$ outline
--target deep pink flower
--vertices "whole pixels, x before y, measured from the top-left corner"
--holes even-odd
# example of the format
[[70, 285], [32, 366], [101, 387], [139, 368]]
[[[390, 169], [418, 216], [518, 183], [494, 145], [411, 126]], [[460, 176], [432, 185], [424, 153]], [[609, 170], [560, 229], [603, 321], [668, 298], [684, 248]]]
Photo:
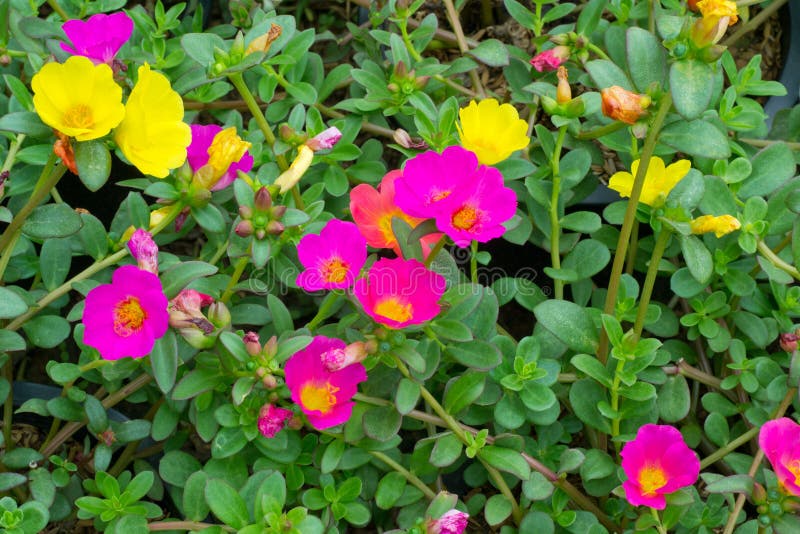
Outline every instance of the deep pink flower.
[[305, 270], [298, 275], [296, 284], [307, 291], [316, 291], [324, 289], [343, 289], [351, 286], [358, 276], [366, 260], [367, 253], [365, 240], [354, 223], [331, 219], [323, 228], [319, 234], [308, 234], [301, 239], [297, 246], [298, 257]]
[[759, 444], [773, 468], [780, 484], [789, 493], [800, 497], [800, 426], [791, 419], [784, 417], [779, 419], [768, 421], [761, 428], [759, 435]]
[[[187, 160], [193, 172], [195, 172], [202, 167], [209, 163], [209, 150], [216, 135], [224, 129], [221, 126], [214, 124], [205, 125], [191, 124], [191, 143], [187, 149]], [[236, 178], [239, 170], [245, 173], [249, 172], [252, 168], [254, 161], [248, 150], [237, 162], [231, 164], [227, 170], [211, 188], [212, 191], [222, 190], [231, 184]]]
[[476, 180], [475, 174], [479, 166], [477, 156], [473, 153], [459, 146], [450, 146], [440, 154], [433, 151], [426, 151], [407, 161], [401, 175], [394, 181], [395, 191], [395, 203], [402, 211], [411, 216], [425, 219], [433, 218], [461, 200], [468, 194], [469, 188]]
[[427, 527], [427, 534], [462, 534], [467, 527], [469, 515], [456, 509], [452, 509], [443, 514], [439, 519], [429, 521]]
[[363, 364], [356, 363], [335, 372], [328, 371], [323, 364], [322, 355], [328, 351], [345, 349], [345, 343], [338, 339], [316, 336], [308, 346], [294, 354], [285, 364], [285, 380], [293, 401], [298, 404], [314, 428], [321, 430], [344, 423], [350, 418], [354, 404], [351, 398], [357, 391], [357, 385], [367, 379], [367, 374]]
[[140, 228], [134, 231], [127, 244], [133, 258], [137, 260], [137, 264], [139, 268], [157, 275], [158, 273], [158, 247], [153, 240], [152, 235], [147, 231]]
[[687, 486], [693, 485], [699, 476], [700, 464], [696, 454], [686, 445], [680, 432], [674, 427], [667, 425], [646, 424], [639, 429], [635, 438], [623, 446], [621, 451], [622, 463], [627, 479], [622, 485], [628, 501], [635, 506], [641, 505], [660, 510], [666, 507], [665, 495]]
[[466, 247], [471, 241], [486, 242], [504, 234], [505, 228], [501, 225], [512, 218], [516, 211], [517, 203], [516, 194], [512, 189], [505, 187], [502, 174], [495, 168], [481, 165], [474, 174], [472, 183], [463, 187], [467, 193], [459, 202], [448, 205], [446, 210], [440, 211], [436, 216], [437, 227], [451, 238], [457, 246]]
[[102, 358], [109, 360], [116, 360], [127, 356], [136, 358], [149, 354], [156, 340], [164, 335], [168, 327], [169, 318], [167, 310], [168, 302], [159, 279], [156, 275], [131, 265], [127, 265], [119, 268], [114, 272], [111, 283], [96, 287], [87, 294], [82, 320], [84, 327], [84, 343], [98, 350]]
[[550, 71], [554, 71], [560, 66], [569, 58], [570, 52], [569, 48], [563, 45], [559, 45], [551, 49], [546, 50], [536, 55], [530, 60], [530, 64], [539, 72]]
[[62, 28], [73, 46], [61, 42], [61, 49], [73, 55], [84, 56], [96, 63], [112, 63], [119, 49], [129, 40], [133, 30], [133, 21], [125, 12], [120, 12], [109, 15], [103, 14], [95, 14], [85, 21], [78, 19], [72, 19], [62, 23]]
[[277, 433], [283, 429], [287, 421], [294, 415], [292, 411], [284, 408], [277, 407], [271, 404], [267, 404], [261, 407], [257, 424], [259, 430], [262, 435], [267, 438], [273, 438]]
[[428, 269], [419, 260], [389, 259], [384, 258], [377, 261], [370, 269], [366, 277], [356, 281], [353, 292], [367, 314], [371, 316], [375, 321], [391, 328], [403, 328], [407, 326], [423, 323], [434, 318], [440, 311], [439, 300], [446, 288], [446, 281], [444, 277]]

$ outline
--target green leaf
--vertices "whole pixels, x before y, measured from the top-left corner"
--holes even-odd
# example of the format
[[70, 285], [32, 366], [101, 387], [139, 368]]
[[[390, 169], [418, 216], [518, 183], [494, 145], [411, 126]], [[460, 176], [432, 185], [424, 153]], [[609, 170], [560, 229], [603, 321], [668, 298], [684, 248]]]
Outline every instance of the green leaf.
[[519, 452], [502, 447], [490, 445], [483, 448], [478, 452], [478, 456], [492, 466], [501, 471], [509, 473], [523, 480], [527, 480], [530, 476], [531, 472], [528, 464]]
[[493, 67], [500, 67], [509, 65], [509, 52], [505, 45], [500, 41], [496, 39], [489, 39], [483, 41], [476, 47], [467, 52], [486, 65]]
[[[0, 319], [11, 319], [23, 314], [28, 310], [28, 306], [22, 298], [14, 292], [4, 287], [0, 287]], [[19, 348], [17, 343], [18, 348], [9, 350], [21, 350], [25, 347]], [[4, 351], [6, 349], [5, 345], [0, 345]], [[4, 339], [0, 336], [0, 342]]]
[[82, 243], [85, 250], [93, 259], [97, 260], [102, 259], [106, 255], [108, 248], [108, 236], [102, 222], [93, 215], [86, 213], [81, 213], [82, 227], [78, 234], [79, 239]]
[[488, 499], [484, 508], [484, 514], [487, 522], [490, 526], [494, 526], [500, 524], [508, 518], [512, 511], [512, 504], [503, 494], [495, 494]]
[[396, 436], [402, 422], [402, 416], [395, 410], [393, 406], [381, 406], [379, 407], [371, 407], [364, 413], [363, 420], [363, 427], [366, 434], [371, 438], [383, 442], [387, 441], [393, 437]]
[[203, 368], [192, 370], [182, 378], [173, 391], [172, 398], [176, 400], [185, 400], [196, 396], [215, 387], [221, 378], [219, 371]]
[[795, 175], [796, 165], [791, 149], [785, 143], [776, 143], [758, 152], [752, 159], [752, 171], [747, 179], [743, 181], [737, 195], [743, 199], [753, 196], [767, 196], [789, 180]]
[[322, 473], [330, 473], [334, 471], [338, 465], [345, 451], [345, 442], [339, 439], [333, 439], [328, 445], [324, 452], [320, 462], [320, 469]]
[[695, 280], [702, 284], [708, 283], [714, 271], [713, 259], [711, 254], [700, 239], [695, 236], [680, 236], [681, 248], [687, 267]]
[[154, 377], [159, 388], [162, 392], [167, 393], [171, 390], [175, 383], [179, 361], [177, 340], [173, 331], [169, 329], [165, 335], [156, 341], [150, 355], [150, 360]]
[[721, 493], [725, 494], [734, 493], [743, 493], [747, 495], [752, 495], [754, 484], [753, 478], [745, 474], [740, 474], [725, 477], [707, 484], [705, 489], [710, 493]]
[[197, 521], [203, 520], [208, 514], [210, 509], [205, 500], [204, 495], [205, 487], [209, 476], [203, 470], [199, 470], [192, 473], [185, 479], [185, 483], [183, 487], [183, 512], [188, 520]]
[[542, 411], [547, 409], [554, 405], [557, 401], [556, 396], [550, 388], [540, 382], [527, 381], [519, 393], [520, 398], [527, 408], [534, 411]]
[[673, 63], [670, 69], [670, 88], [675, 108], [685, 119], [690, 120], [698, 118], [708, 107], [713, 93], [714, 77], [712, 69], [707, 63], [697, 60], [683, 60]]
[[460, 458], [463, 449], [463, 445], [459, 438], [449, 431], [436, 439], [429, 458], [431, 464], [437, 467], [446, 467], [452, 464]]
[[162, 273], [160, 277], [162, 282], [164, 292], [167, 297], [172, 299], [192, 281], [198, 278], [212, 275], [219, 271], [217, 267], [207, 263], [199, 261], [188, 261], [179, 263], [173, 267]]
[[571, 252], [567, 255], [562, 264], [562, 268], [571, 270], [576, 273], [578, 280], [587, 279], [603, 270], [609, 262], [611, 257], [608, 247], [601, 242], [591, 239], [586, 239], [579, 242]]
[[52, 128], [44, 124], [36, 113], [28, 111], [22, 111], [5, 114], [0, 119], [0, 131], [5, 131], [20, 134], [24, 134], [33, 138], [45, 139], [52, 136]]
[[45, 315], [43, 316], [37, 316], [23, 324], [23, 328], [29, 340], [36, 346], [43, 348], [53, 348], [57, 346], [68, 337], [71, 329], [70, 325], [67, 320], [59, 316], [53, 315]]
[[110, 176], [111, 168], [111, 155], [103, 140], [92, 140], [88, 141], [78, 142], [75, 149], [75, 161], [80, 179], [83, 183], [90, 191], [94, 192], [100, 189], [106, 182]]
[[195, 60], [204, 68], [206, 68], [214, 63], [214, 49], [218, 48], [222, 50], [226, 49], [225, 41], [218, 35], [210, 33], [187, 33], [180, 38], [181, 46], [188, 56]]
[[597, 89], [604, 89], [616, 85], [628, 90], [633, 90], [631, 83], [623, 70], [610, 60], [601, 59], [587, 62], [585, 65], [586, 70], [594, 82]]
[[420, 396], [420, 387], [415, 381], [404, 378], [400, 380], [395, 397], [395, 405], [399, 413], [403, 415], [407, 414], [415, 408]]
[[199, 461], [189, 454], [185, 452], [177, 450], [173, 450], [166, 453], [159, 463], [159, 476], [166, 482], [178, 487], [183, 487], [191, 475], [196, 472], [202, 470], [202, 466]]
[[603, 387], [592, 379], [581, 379], [574, 383], [570, 389], [569, 394], [569, 399], [576, 416], [582, 421], [588, 425], [596, 429], [606, 433], [611, 433], [611, 424], [600, 412], [597, 407], [599, 403], [608, 401]]
[[249, 516], [245, 502], [236, 490], [226, 482], [222, 480], [212, 478], [207, 481], [205, 489], [205, 494], [206, 502], [214, 515], [224, 523], [239, 530], [249, 523]]
[[454, 341], [463, 342], [469, 341], [473, 338], [469, 328], [459, 321], [447, 319], [439, 319], [431, 323], [431, 328], [438, 337]]
[[474, 372], [468, 372], [450, 381], [445, 391], [443, 402], [445, 408], [451, 415], [455, 415], [462, 411], [475, 401], [482, 393], [484, 389], [485, 379], [485, 373]]
[[303, 104], [311, 106], [317, 102], [317, 91], [312, 84], [305, 82], [297, 82], [295, 83], [289, 83], [286, 88], [288, 94], [296, 99]]
[[479, 340], [474, 340], [469, 342], [463, 343], [456, 345], [448, 345], [445, 350], [446, 353], [458, 362], [465, 366], [480, 370], [491, 370], [502, 362], [502, 355], [496, 346], [485, 341]]
[[690, 391], [686, 379], [681, 375], [669, 376], [661, 387], [657, 396], [657, 403], [659, 410], [659, 415], [660, 419], [666, 422], [671, 423], [677, 422], [685, 418], [689, 412], [691, 400]]
[[571, 349], [577, 352], [591, 354], [596, 352], [599, 341], [598, 331], [591, 317], [585, 308], [569, 301], [557, 300], [548, 300], [537, 305], [534, 311], [537, 321]]
[[656, 83], [664, 87], [666, 68], [666, 58], [665, 49], [654, 35], [648, 31], [637, 27], [629, 27], [626, 33], [626, 52], [628, 67], [633, 83], [639, 92], [644, 93], [648, 90], [651, 84]]
[[713, 125], [703, 120], [695, 120], [689, 121], [679, 120], [668, 125], [662, 130], [659, 140], [664, 144], [688, 155], [697, 156], [713, 159], [727, 159], [731, 153], [727, 136]]
[[40, 265], [42, 280], [49, 291], [53, 290], [63, 283], [70, 269], [72, 257], [70, 242], [66, 239], [53, 238], [45, 240], [41, 247], [40, 258]]
[[23, 224], [22, 229], [24, 234], [35, 239], [42, 239], [63, 237], [67, 237], [76, 233], [82, 228], [82, 221], [78, 213], [64, 203], [57, 204], [47, 204], [37, 207]]
[[569, 362], [582, 372], [606, 387], [610, 388], [612, 384], [612, 378], [610, 373], [602, 363], [594, 356], [586, 354], [577, 354]]
[[378, 508], [385, 510], [391, 509], [402, 495], [407, 484], [405, 477], [400, 473], [392, 471], [386, 474], [379, 482], [375, 493], [375, 502]]
[[204, 206], [196, 207], [191, 207], [191, 215], [199, 225], [205, 230], [212, 233], [221, 233], [225, 231], [226, 226], [224, 217], [219, 209], [213, 204], [210, 203]]
[[33, 104], [33, 99], [31, 94], [24, 83], [18, 78], [10, 74], [4, 74], [3, 77], [8, 88], [16, 98], [24, 109], [30, 112], [34, 112], [35, 108]]
[[273, 326], [277, 332], [291, 331], [294, 330], [293, 322], [289, 310], [281, 300], [274, 295], [271, 294], [267, 296], [267, 302], [268, 308], [272, 317]]
[[[591, 0], [582, 6], [582, 10], [578, 18], [576, 25], [576, 32], [581, 35], [589, 36], [595, 31], [601, 19], [604, 9], [608, 2], [605, 0]], [[558, 4], [552, 7], [558, 7]]]
[[18, 473], [0, 473], [0, 491], [4, 492], [21, 485], [27, 482], [27, 478], [25, 476]]
[[2, 461], [5, 466], [13, 470], [20, 469], [28, 469], [32, 463], [38, 463], [44, 458], [39, 452], [33, 449], [25, 447], [20, 447], [7, 452], [3, 456]]
[[602, 221], [599, 215], [595, 213], [586, 211], [578, 211], [566, 215], [561, 219], [560, 224], [561, 228], [583, 233], [593, 233], [600, 229], [602, 225]]

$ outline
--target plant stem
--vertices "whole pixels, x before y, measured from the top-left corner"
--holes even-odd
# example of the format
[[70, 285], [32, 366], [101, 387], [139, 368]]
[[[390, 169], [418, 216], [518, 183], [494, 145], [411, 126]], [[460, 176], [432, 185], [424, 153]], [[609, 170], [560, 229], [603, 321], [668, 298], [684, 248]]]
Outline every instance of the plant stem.
[[772, 250], [765, 242], [759, 239], [757, 246], [759, 252], [776, 267], [784, 271], [797, 280], [800, 280], [800, 272], [793, 266], [784, 261], [776, 254]]
[[69, 15], [67, 14], [56, 0], [47, 0], [48, 5], [52, 8], [54, 12], [56, 12], [63, 21], [66, 21], [70, 19]]
[[10, 240], [7, 246], [6, 250], [0, 251], [0, 286], [4, 284], [2, 283], [5, 271], [6, 270], [12, 256], [12, 253], [18, 240], [22, 233], [21, 228], [16, 231]]
[[343, 295], [342, 292], [334, 290], [328, 293], [323, 300], [317, 313], [306, 326], [307, 329], [313, 332], [316, 327], [329, 316], [331, 310]]
[[671, 231], [663, 226], [657, 237], [652, 253], [645, 280], [643, 286], [636, 318], [634, 326], [634, 334], [637, 339], [640, 336], [644, 325], [647, 310], [658, 271], [658, 267], [671, 235]]
[[408, 19], [404, 17], [396, 21], [400, 30], [402, 39], [411, 57], [416, 61], [422, 61], [422, 57], [420, 53], [415, 48], [407, 30]]
[[237, 262], [235, 266], [234, 271], [229, 281], [223, 294], [220, 299], [220, 302], [227, 303], [234, 292], [234, 288], [241, 278], [244, 271], [250, 260], [250, 256], [242, 256]]
[[[13, 449], [14, 445], [12, 438], [13, 401], [13, 388], [9, 388], [3, 411], [3, 433], [5, 448], [6, 454]], [[13, 385], [13, 359], [10, 354], [6, 354], [7, 359], [3, 367], [3, 374], [9, 385]]]
[[[566, 134], [567, 126], [563, 125], [559, 129], [553, 153], [550, 158], [552, 177], [552, 186], [551, 199], [549, 208], [550, 222], [550, 243], [551, 263], [554, 269], [558, 270], [561, 266], [560, 259], [560, 232], [559, 201], [561, 185], [560, 166], [560, 157], [564, 139]], [[559, 300], [563, 299], [564, 281], [557, 278], [554, 281], [554, 297]]]
[[599, 58], [607, 60], [610, 60], [610, 58], [602, 49], [591, 43], [589, 43], [588, 46], [589, 50], [596, 54]]
[[767, 147], [776, 144], [783, 144], [787, 145], [790, 149], [795, 151], [800, 150], [800, 142], [790, 142], [782, 140], [769, 140], [759, 139], [743, 138], [739, 138], [738, 141], [746, 143], [752, 146], [759, 147]]
[[212, 524], [194, 521], [160, 521], [147, 524], [149, 531], [200, 531], [214, 527], [219, 528], [227, 532], [234, 532], [237, 530], [226, 525]]
[[[621, 382], [621, 375], [624, 369], [625, 361], [624, 359], [619, 359], [616, 365], [612, 385], [609, 391], [611, 403], [611, 408], [615, 413], [619, 413], [619, 389]], [[620, 435], [620, 426], [621, 418], [618, 416], [612, 419], [612, 428], [611, 435], [613, 439]], [[615, 442], [615, 447], [619, 453], [620, 444]]]
[[477, 284], [478, 282], [477, 264], [478, 246], [478, 241], [473, 240], [470, 245], [471, 252], [470, 257], [470, 277], [472, 284]]
[[758, 27], [767, 20], [779, 9], [785, 4], [787, 3], [787, 0], [774, 0], [771, 4], [767, 6], [754, 17], [751, 19], [733, 34], [721, 43], [724, 46], [728, 47], [737, 42], [740, 38]]
[[[658, 112], [650, 128], [644, 145], [624, 219], [620, 232], [609, 282], [604, 309], [604, 313], [614, 316], [616, 301], [630, 237], [638, 203], [642, 191], [650, 160], [655, 148], [659, 133], [672, 104], [671, 94], [667, 93], [660, 103]], [[608, 355], [608, 338], [605, 331], [601, 331], [600, 341], [598, 351], [598, 358], [601, 363], [605, 363]]]
[[629, 125], [620, 121], [614, 121], [610, 123], [596, 128], [595, 129], [579, 133], [575, 137], [579, 140], [590, 140], [605, 136], [625, 128]]
[[[657, 510], [654, 508], [650, 508], [651, 514], [656, 522], [656, 528], [659, 534], [667, 534], [667, 530], [663, 526], [662, 522]], [[652, 0], [650, 0], [651, 4], [652, 7]]]
[[625, 273], [631, 275], [634, 271], [636, 256], [638, 252], [639, 239], [638, 238], [640, 224], [638, 220], [634, 220], [634, 222], [631, 234], [629, 250], [628, 251], [625, 269]]
[[[458, 47], [462, 54], [465, 54], [469, 49], [459, 18], [459, 15], [454, 5], [452, 0], [444, 0], [445, 7], [450, 24], [456, 36]], [[469, 72], [472, 82], [474, 90], [478, 93], [481, 98], [486, 98], [486, 93], [481, 83], [476, 69], [471, 69]]]
[[19, 150], [26, 137], [26, 134], [18, 134], [16, 138], [9, 144], [8, 152], [2, 168], [0, 168], [0, 173], [6, 171], [10, 171], [14, 164], [16, 157], [17, 153]]
[[410, 483], [422, 492], [428, 499], [432, 500], [436, 497], [436, 493], [415, 475], [396, 462], [386, 455], [379, 451], [369, 450], [367, 452], [399, 473]]
[[447, 238], [446, 234], [442, 234], [442, 235], [430, 251], [424, 263], [425, 267], [429, 268], [444, 246], [446, 242]]

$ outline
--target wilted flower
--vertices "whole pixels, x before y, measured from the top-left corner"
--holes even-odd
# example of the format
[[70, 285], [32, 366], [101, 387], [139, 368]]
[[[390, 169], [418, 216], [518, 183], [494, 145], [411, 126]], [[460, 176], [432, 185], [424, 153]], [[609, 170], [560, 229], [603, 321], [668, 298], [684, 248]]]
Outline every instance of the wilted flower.
[[79, 175], [78, 171], [73, 148], [69, 136], [56, 130], [55, 133], [57, 140], [54, 142], [53, 153], [60, 158], [63, 164], [74, 174]]
[[446, 281], [443, 276], [428, 269], [419, 260], [389, 259], [384, 258], [377, 261], [369, 270], [366, 277], [356, 281], [353, 292], [367, 314], [371, 316], [375, 321], [391, 328], [401, 328], [426, 322], [434, 318], [440, 311], [439, 300], [446, 288]]
[[647, 113], [646, 109], [651, 103], [651, 98], [647, 95], [641, 95], [627, 90], [619, 86], [612, 86], [601, 90], [601, 109], [603, 114], [608, 117], [629, 124], [633, 124], [640, 118]]
[[107, 134], [122, 121], [126, 111], [122, 103], [122, 88], [114, 82], [111, 68], [104, 64], [95, 65], [87, 58], [80, 56], [72, 56], [63, 63], [47, 63], [32, 77], [33, 101], [36, 111], [44, 123], [68, 136], [84, 141], [100, 138]]
[[207, 348], [214, 344], [214, 338], [207, 335], [214, 332], [215, 326], [202, 312], [201, 308], [212, 305], [214, 299], [210, 296], [191, 289], [183, 289], [178, 295], [169, 302], [169, 325], [177, 330], [192, 347], [199, 348]]
[[153, 240], [152, 235], [144, 229], [137, 229], [132, 235], [127, 245], [133, 258], [136, 259], [139, 268], [157, 275], [158, 273], [158, 247]]
[[471, 101], [468, 106], [459, 110], [459, 116], [460, 122], [457, 127], [462, 146], [476, 154], [479, 162], [485, 165], [492, 165], [506, 159], [514, 152], [528, 146], [530, 139], [526, 134], [527, 130], [527, 123], [519, 118], [517, 110], [510, 104], [500, 104], [497, 100], [489, 98], [479, 102]]
[[91, 16], [85, 21], [78, 19], [72, 19], [62, 23], [62, 29], [72, 44], [63, 43], [59, 44], [63, 50], [73, 55], [86, 57], [96, 63], [112, 63], [119, 49], [129, 40], [133, 30], [133, 21], [125, 12], [118, 12], [108, 15], [100, 13]]
[[183, 122], [183, 104], [181, 96], [171, 88], [169, 81], [163, 74], [152, 71], [147, 63], [138, 68], [138, 79], [125, 105], [125, 118], [115, 130], [114, 139], [127, 159], [143, 173], [159, 178], [165, 178], [171, 169], [179, 167], [186, 160], [187, 148], [191, 141], [191, 131], [189, 126]]
[[370, 353], [375, 351], [377, 347], [374, 342], [367, 343], [359, 341], [349, 344], [343, 349], [338, 348], [327, 351], [321, 354], [321, 358], [324, 366], [328, 371], [333, 372], [340, 370], [348, 366], [363, 361]]
[[796, 333], [781, 333], [779, 339], [779, 344], [782, 350], [792, 353], [798, 349], [798, 342], [800, 338]]
[[285, 171], [275, 180], [274, 185], [280, 186], [280, 193], [285, 193], [296, 185], [311, 165], [313, 159], [314, 151], [306, 145], [301, 145], [298, 149], [298, 154], [288, 169]]
[[282, 33], [282, 28], [276, 24], [272, 23], [269, 30], [266, 33], [259, 36], [250, 42], [245, 52], [246, 55], [256, 52], [268, 52], [271, 45]]
[[366, 369], [359, 362], [335, 372], [328, 371], [323, 364], [321, 357], [323, 353], [332, 350], [345, 348], [345, 343], [338, 339], [316, 336], [308, 346], [294, 354], [286, 363], [284, 368], [286, 384], [290, 391], [292, 400], [299, 405], [313, 427], [320, 431], [345, 422], [350, 418], [354, 404], [351, 398], [357, 391], [357, 385], [367, 379]]
[[251, 144], [240, 139], [233, 127], [224, 130], [221, 126], [212, 124], [208, 125], [202, 125], [192, 124], [191, 129], [191, 143], [187, 150], [187, 160], [191, 169], [195, 172], [206, 165], [211, 165], [214, 170], [212, 174], [214, 183], [209, 189], [213, 191], [221, 190], [230, 185], [236, 179], [238, 170], [246, 173], [250, 171], [253, 165], [253, 158], [247, 151]]
[[169, 316], [167, 310], [168, 302], [159, 279], [156, 275], [131, 265], [126, 265], [119, 268], [114, 272], [111, 283], [98, 286], [91, 290], [86, 297], [82, 321], [85, 327], [83, 342], [99, 351], [102, 359], [115, 360], [128, 356], [136, 358], [149, 354], [156, 340], [165, 334], [169, 324]]
[[796, 496], [800, 496], [800, 425], [791, 419], [784, 417], [779, 419], [768, 421], [761, 427], [759, 435], [759, 445], [772, 466], [781, 487], [787, 492]]
[[557, 103], [562, 104], [569, 102], [572, 98], [572, 94], [568, 79], [568, 73], [565, 67], [558, 67], [557, 74], [558, 83], [557, 87], [556, 98]]
[[736, 218], [730, 215], [715, 216], [711, 215], [704, 215], [694, 219], [690, 223], [691, 232], [694, 234], [701, 234], [713, 232], [719, 238], [740, 228], [741, 224]]
[[[679, 160], [665, 167], [663, 160], [654, 155], [650, 160], [646, 174], [639, 201], [653, 207], [661, 206], [670, 192], [691, 168], [689, 160]], [[620, 171], [614, 174], [609, 181], [608, 187], [620, 193], [621, 197], [630, 197], [633, 187], [634, 178], [639, 168], [639, 160], [635, 160], [631, 166], [631, 172]]]
[[563, 45], [559, 45], [539, 53], [530, 60], [530, 64], [539, 72], [549, 71], [553, 71], [569, 59], [570, 53], [569, 47]]
[[316, 151], [326, 149], [330, 149], [334, 147], [342, 137], [341, 131], [335, 127], [330, 127], [315, 136], [306, 142], [306, 144], [311, 150]]
[[718, 19], [728, 17], [728, 25], [734, 25], [738, 20], [738, 15], [737, 4], [730, 0], [700, 0], [695, 4], [702, 16], [707, 19]]
[[462, 534], [467, 527], [469, 515], [456, 509], [451, 509], [437, 519], [428, 521], [426, 528], [426, 534]]
[[334, 219], [325, 224], [319, 235], [309, 234], [303, 237], [297, 245], [298, 256], [305, 270], [297, 276], [297, 285], [308, 291], [317, 291], [323, 289], [343, 289], [351, 286], [359, 274], [366, 260], [367, 253], [365, 240], [354, 223]]
[[660, 510], [666, 507], [665, 495], [687, 486], [693, 485], [699, 476], [700, 464], [696, 454], [688, 447], [677, 429], [668, 425], [646, 424], [639, 429], [635, 438], [623, 446], [620, 454], [627, 479], [623, 484], [626, 498], [633, 506], [641, 505]]
[[292, 418], [294, 414], [291, 410], [275, 406], [271, 404], [265, 404], [260, 410], [259, 417], [257, 423], [258, 428], [261, 434], [267, 438], [272, 438], [285, 427], [286, 421]]

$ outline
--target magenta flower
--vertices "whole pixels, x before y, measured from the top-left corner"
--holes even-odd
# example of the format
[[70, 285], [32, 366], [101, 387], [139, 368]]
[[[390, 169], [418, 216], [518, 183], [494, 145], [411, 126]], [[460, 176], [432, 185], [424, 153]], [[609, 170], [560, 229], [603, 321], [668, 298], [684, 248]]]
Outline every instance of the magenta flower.
[[284, 368], [286, 385], [290, 390], [292, 400], [299, 405], [313, 427], [320, 431], [346, 422], [350, 417], [354, 403], [351, 398], [357, 391], [357, 385], [367, 379], [367, 374], [363, 364], [357, 363], [334, 372], [328, 371], [323, 364], [323, 355], [328, 351], [345, 349], [345, 343], [338, 339], [316, 336], [308, 346], [294, 354], [286, 363]]
[[773, 468], [780, 484], [787, 492], [796, 496], [800, 496], [800, 426], [791, 419], [784, 417], [779, 419], [768, 421], [761, 428], [759, 435], [759, 444]]
[[437, 519], [428, 522], [426, 530], [426, 534], [462, 534], [467, 527], [469, 515], [456, 509], [451, 509]]
[[294, 415], [292, 411], [284, 408], [277, 407], [271, 404], [267, 404], [261, 407], [257, 424], [259, 430], [262, 435], [267, 438], [272, 438], [285, 427], [287, 421]]
[[[202, 167], [209, 163], [209, 150], [216, 135], [224, 129], [221, 126], [214, 124], [205, 125], [191, 124], [191, 143], [187, 149], [187, 160], [193, 172], [195, 172]], [[238, 170], [246, 173], [251, 170], [254, 162], [253, 158], [247, 150], [237, 162], [231, 163], [227, 170], [211, 188], [212, 191], [222, 190], [231, 184], [236, 179]]]
[[539, 72], [550, 71], [554, 71], [568, 59], [570, 54], [570, 49], [562, 44], [551, 49], [543, 51], [535, 56], [530, 60], [530, 64]]
[[395, 181], [395, 204], [405, 213], [411, 216], [426, 219], [435, 217], [466, 196], [468, 186], [476, 180], [475, 175], [479, 165], [475, 154], [458, 146], [450, 146], [440, 154], [433, 151], [426, 151], [407, 161], [401, 175]]
[[437, 227], [451, 238], [457, 246], [466, 247], [472, 241], [485, 242], [503, 235], [505, 229], [502, 224], [512, 218], [516, 212], [517, 202], [515, 191], [504, 186], [503, 175], [494, 167], [480, 166], [473, 175], [472, 182], [464, 187], [467, 195], [457, 203], [448, 205], [448, 209], [440, 211], [436, 216]]
[[687, 486], [693, 485], [699, 476], [700, 464], [696, 454], [686, 445], [680, 432], [674, 427], [667, 425], [646, 424], [639, 429], [635, 438], [623, 446], [620, 454], [622, 458], [622, 466], [628, 479], [622, 485], [628, 501], [635, 506], [641, 505], [660, 510], [666, 507], [665, 495]]
[[96, 287], [87, 294], [82, 320], [85, 327], [83, 342], [99, 351], [102, 358], [109, 360], [116, 360], [127, 356], [136, 358], [149, 354], [156, 340], [164, 335], [168, 327], [169, 318], [167, 310], [168, 301], [163, 292], [161, 282], [156, 275], [131, 265], [126, 265], [119, 268], [114, 272], [111, 283]]
[[103, 14], [95, 14], [85, 21], [78, 19], [72, 19], [62, 23], [62, 28], [72, 45], [61, 43], [61, 48], [72, 55], [85, 56], [97, 64], [102, 63], [111, 64], [120, 48], [130, 39], [134, 26], [131, 18], [124, 11], [109, 15]]
[[356, 281], [353, 292], [367, 314], [371, 316], [375, 321], [391, 328], [401, 328], [426, 322], [434, 318], [440, 311], [439, 300], [446, 288], [446, 281], [444, 277], [428, 269], [419, 260], [389, 259], [384, 258], [377, 261], [370, 269], [366, 277]]
[[157, 275], [158, 273], [158, 247], [153, 240], [152, 235], [147, 231], [140, 228], [133, 232], [127, 244], [133, 258], [137, 260], [137, 264], [139, 268]]
[[305, 270], [299, 274], [296, 280], [297, 285], [307, 291], [316, 291], [324, 289], [343, 289], [352, 286], [366, 261], [367, 247], [366, 241], [354, 223], [331, 219], [323, 228], [319, 234], [308, 234], [301, 239], [297, 246], [298, 257]]

